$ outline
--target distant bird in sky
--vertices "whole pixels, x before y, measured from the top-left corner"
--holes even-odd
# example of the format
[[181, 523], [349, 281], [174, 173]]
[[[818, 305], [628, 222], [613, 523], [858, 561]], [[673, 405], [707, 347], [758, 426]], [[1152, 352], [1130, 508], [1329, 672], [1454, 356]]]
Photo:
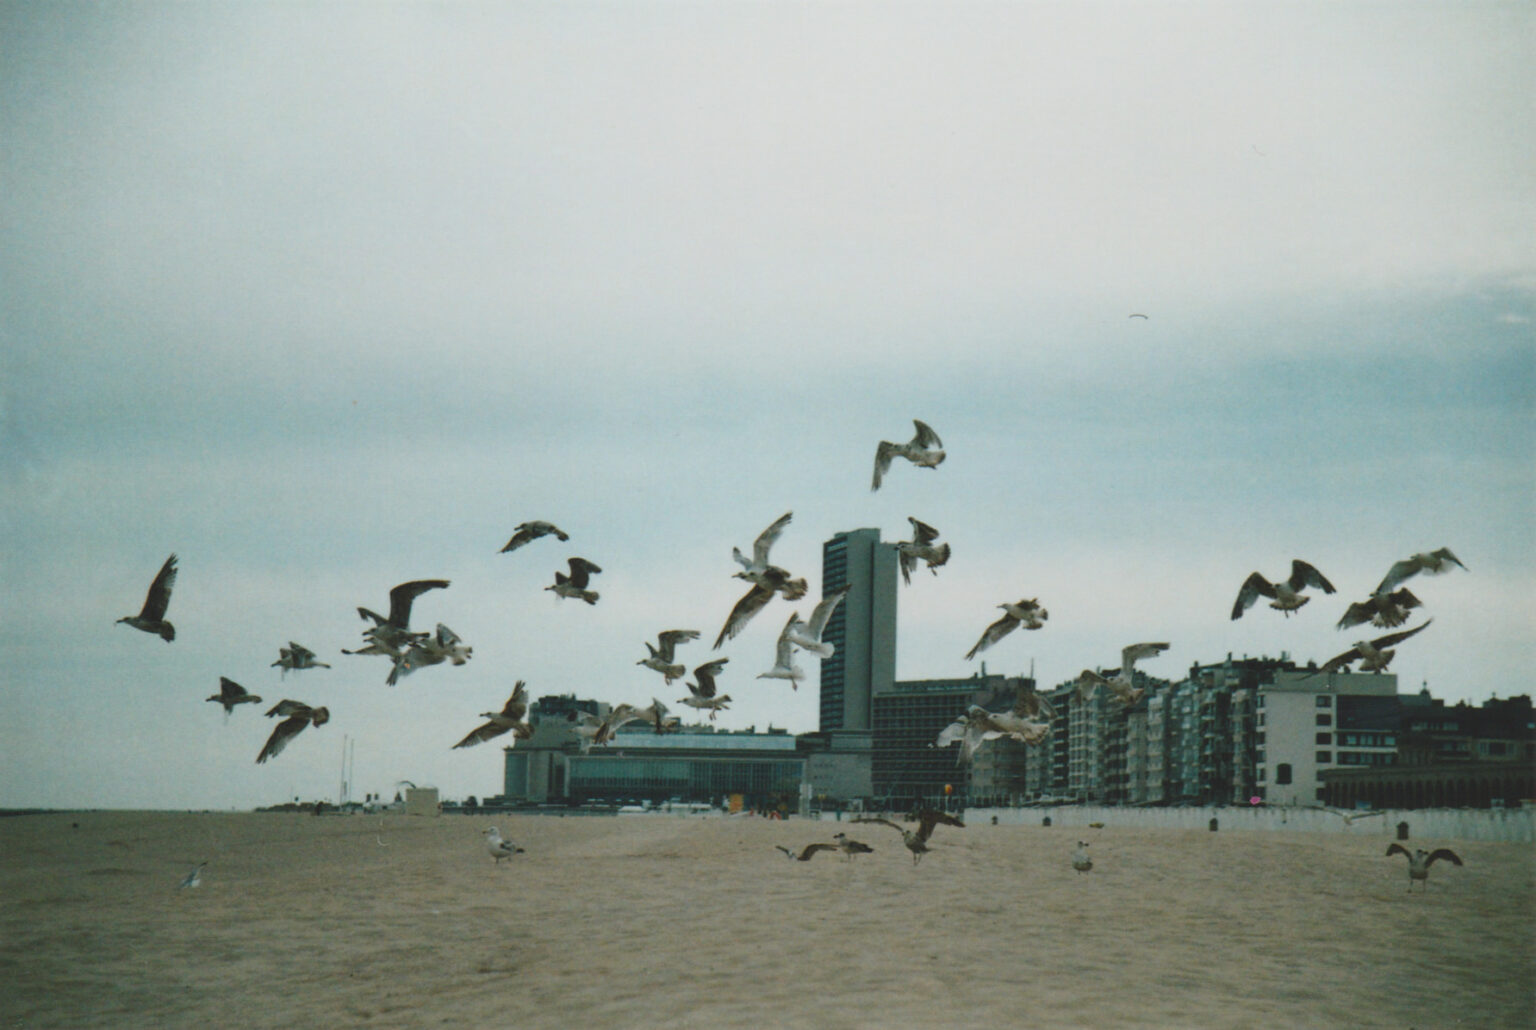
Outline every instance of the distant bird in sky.
[[517, 853], [524, 853], [524, 849], [515, 845], [511, 842], [502, 838], [498, 827], [492, 826], [482, 831], [487, 851], [491, 854], [497, 867], [503, 859], [509, 859]]
[[1232, 609], [1231, 619], [1236, 620], [1261, 596], [1272, 598], [1270, 607], [1280, 611], [1286, 616], [1306, 604], [1311, 599], [1301, 593], [1307, 586], [1322, 590], [1326, 594], [1334, 594], [1335, 588], [1314, 566], [1300, 559], [1293, 559], [1290, 575], [1287, 579], [1272, 583], [1257, 571], [1251, 573], [1243, 584]]
[[793, 662], [796, 646], [790, 634], [798, 621], [798, 614], [792, 612], [776, 643], [775, 664], [769, 671], [758, 675], [756, 678], [783, 679], [790, 681], [793, 689], [798, 690], [798, 681], [806, 676], [804, 670]]
[[662, 673], [667, 684], [684, 675], [686, 671], [685, 665], [678, 663], [674, 664], [674, 652], [678, 645], [697, 639], [700, 635], [699, 631], [691, 630], [669, 630], [659, 633], [657, 646], [652, 646], [647, 640], [646, 645], [650, 656], [635, 663]]
[[412, 643], [425, 638], [428, 634], [412, 632], [408, 627], [414, 600], [428, 590], [448, 588], [451, 581], [444, 579], [405, 581], [391, 589], [389, 615], [385, 617], [365, 607], [357, 607], [360, 618], [374, 622], [373, 627], [363, 632], [369, 646], [353, 651], [342, 651], [348, 654], [383, 654], [395, 657]]
[[295, 671], [303, 669], [322, 668], [332, 668], [329, 664], [318, 661], [314, 652], [294, 642], [290, 641], [287, 647], [280, 648], [280, 659], [272, 664], [272, 667], [278, 667], [282, 670], [281, 674], [284, 679], [287, 671]]
[[1427, 892], [1427, 883], [1429, 868], [1435, 861], [1444, 859], [1457, 866], [1463, 866], [1463, 862], [1453, 851], [1443, 848], [1427, 851], [1423, 849], [1416, 849], [1411, 853], [1401, 845], [1395, 842], [1390, 844], [1385, 854], [1389, 857], [1396, 854], [1402, 854], [1407, 858], [1409, 882], [1408, 891], [1412, 892], [1412, 883], [1417, 880], [1423, 884], [1423, 890]]
[[934, 542], [940, 534], [938, 530], [914, 517], [908, 516], [913, 532], [913, 540], [896, 543], [899, 566], [905, 584], [910, 585], [911, 572], [916, 568], [919, 561], [923, 561], [932, 574], [937, 575], [937, 568], [947, 563], [951, 553], [950, 543], [938, 544]]
[[226, 716], [231, 713], [236, 705], [244, 703], [261, 703], [262, 697], [250, 693], [241, 685], [227, 678], [220, 676], [220, 692], [205, 699], [208, 702], [219, 702], [224, 708]]
[[940, 823], [964, 828], [964, 823], [960, 819], [934, 809], [926, 809], [914, 814], [920, 826], [915, 830], [910, 830], [892, 821], [878, 817], [856, 817], [851, 821], [882, 824], [897, 830], [902, 835], [904, 844], [912, 854], [914, 866], [919, 863], [923, 855], [930, 852], [927, 843], [931, 836], [936, 825]]
[[528, 697], [525, 681], [517, 680], [512, 693], [499, 712], [484, 712], [480, 714], [488, 721], [472, 731], [452, 747], [456, 749], [474, 746], [511, 731], [515, 740], [528, 740], [533, 734], [532, 726], [523, 721], [528, 709]]
[[931, 427], [920, 420], [913, 419], [916, 433], [911, 441], [904, 443], [896, 443], [881, 440], [877, 446], [871, 490], [878, 490], [895, 457], [901, 457], [920, 467], [932, 469], [945, 460], [945, 454], [941, 440]]
[[1132, 318], [1140, 318], [1145, 320], [1149, 318], [1149, 316], [1143, 313], [1132, 313], [1127, 317]]
[[1093, 863], [1088, 853], [1089, 842], [1078, 840], [1072, 856], [1072, 867], [1080, 874], [1090, 871], [1093, 867]]
[[1048, 611], [1038, 604], [1037, 599], [1022, 599], [1014, 603], [1003, 603], [995, 606], [1004, 610], [1004, 615], [987, 627], [981, 637], [965, 656], [968, 661], [1022, 625], [1031, 631], [1041, 628], [1049, 616]]
[[568, 558], [569, 576], [555, 571], [555, 583], [543, 589], [554, 591], [559, 598], [578, 598], [590, 605], [595, 605], [599, 597], [598, 592], [587, 589], [591, 575], [601, 573], [602, 569], [588, 560], [580, 557]]
[[205, 861], [200, 863], [189, 872], [179, 883], [179, 889], [198, 888], [201, 884], [201, 873], [203, 869], [208, 863]]
[[1422, 607], [1422, 602], [1405, 587], [1396, 591], [1374, 594], [1365, 601], [1351, 603], [1337, 624], [1339, 630], [1366, 623], [1385, 628], [1393, 628], [1407, 623], [1411, 609]]
[[724, 710], [732, 699], [729, 695], [718, 695], [715, 679], [722, 671], [729, 658], [722, 658], [696, 666], [693, 673], [697, 683], [685, 683], [691, 695], [686, 698], [679, 699], [679, 703], [702, 710], [707, 710], [709, 720], [714, 721], [719, 711]]
[[569, 541], [569, 535], [554, 524], [543, 520], [534, 520], [522, 523], [517, 526], [513, 535], [499, 553], [506, 553], [517, 549], [540, 537], [553, 534], [562, 542]]
[[157, 634], [168, 643], [175, 639], [175, 628], [165, 617], [171, 594], [178, 573], [177, 556], [173, 553], [168, 557], [150, 586], [139, 614], [118, 619], [117, 623], [125, 623], [144, 632]]
[[1422, 572], [1437, 575], [1450, 571], [1452, 564], [1465, 570], [1466, 566], [1445, 546], [1435, 551], [1418, 553], [1409, 558], [1395, 563], [1372, 594], [1378, 596], [1390, 592], [1408, 579]]
[[1361, 662], [1359, 672], [1381, 672], [1385, 670], [1396, 653], [1392, 647], [1420, 632], [1432, 623], [1432, 619], [1412, 629], [1379, 637], [1369, 641], [1358, 641], [1353, 648], [1325, 662], [1313, 675], [1347, 670], [1348, 666], [1357, 660]]
[[1138, 660], [1157, 656], [1170, 647], [1169, 643], [1135, 643], [1122, 649], [1122, 663], [1112, 676], [1107, 678], [1096, 671], [1086, 669], [1080, 674], [1076, 682], [1079, 698], [1086, 702], [1101, 685], [1113, 692], [1121, 703], [1127, 706], [1134, 704], [1145, 694], [1145, 688], [1136, 687], [1134, 682], [1133, 667]]
[[851, 584], [825, 596], [814, 608], [809, 622], [800, 622], [797, 612], [792, 614], [790, 622], [785, 632], [793, 644], [824, 659], [832, 656], [835, 652], [834, 645], [822, 639], [827, 624], [838, 605], [851, 590]]
[[311, 707], [300, 702], [284, 699], [266, 713], [267, 717], [282, 716], [287, 717], [276, 726], [257, 758], [257, 763], [263, 763], [281, 753], [291, 739], [311, 724], [318, 728], [329, 720], [328, 708], [322, 707]]

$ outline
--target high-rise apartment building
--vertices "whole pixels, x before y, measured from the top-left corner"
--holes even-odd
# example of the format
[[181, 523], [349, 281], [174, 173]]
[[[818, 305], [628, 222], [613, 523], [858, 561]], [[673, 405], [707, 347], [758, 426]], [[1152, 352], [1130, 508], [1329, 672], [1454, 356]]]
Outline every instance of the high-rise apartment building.
[[895, 677], [897, 572], [898, 563], [894, 544], [881, 543], [879, 529], [860, 529], [836, 534], [823, 545], [822, 596], [847, 586], [851, 588], [830, 619], [821, 638], [835, 647], [834, 655], [821, 661], [819, 729], [823, 733], [850, 732], [868, 734], [872, 727], [872, 696], [892, 689]]

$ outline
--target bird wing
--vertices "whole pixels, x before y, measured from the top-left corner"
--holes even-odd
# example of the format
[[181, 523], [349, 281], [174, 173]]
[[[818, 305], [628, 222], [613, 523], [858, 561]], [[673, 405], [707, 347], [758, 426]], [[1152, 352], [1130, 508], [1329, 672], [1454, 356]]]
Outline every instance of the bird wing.
[[439, 647], [446, 648], [461, 642], [461, 638], [445, 625], [439, 622], [436, 626], [436, 642]]
[[289, 716], [302, 713], [307, 719], [310, 708], [303, 703], [284, 698], [264, 714], [269, 717], [280, 716]]
[[915, 542], [921, 544], [928, 544], [935, 540], [940, 534], [935, 528], [913, 517], [908, 517], [913, 529]]
[[141, 618], [158, 621], [163, 619], [169, 604], [170, 596], [178, 572], [177, 557], [174, 553], [168, 557], [149, 588], [140, 613]]
[[756, 539], [753, 546], [753, 552], [754, 564], [759, 567], [767, 565], [769, 552], [772, 546], [792, 519], [792, 511], [784, 514], [767, 527]]
[[1426, 862], [1426, 868], [1437, 860], [1444, 859], [1449, 861], [1458, 866], [1462, 866], [1463, 862], [1453, 851], [1443, 848], [1433, 850], [1430, 853]]
[[1443, 562], [1449, 561], [1466, 570], [1466, 566], [1452, 553], [1448, 547], [1443, 547], [1431, 553], [1432, 557], [1439, 559]]
[[838, 850], [838, 845], [829, 843], [814, 843], [806, 846], [801, 850], [797, 857], [798, 861], [808, 861], [813, 854], [822, 851], [834, 851]]
[[1108, 686], [1109, 680], [1093, 670], [1085, 669], [1080, 674], [1076, 682], [1079, 698], [1085, 701], [1092, 697], [1095, 689], [1101, 685]]
[[1385, 857], [1389, 857], [1395, 854], [1401, 854], [1411, 859], [1411, 853], [1401, 845], [1397, 843], [1391, 843], [1385, 853]]
[[755, 583], [744, 596], [734, 606], [713, 646], [717, 650], [726, 639], [730, 639], [739, 634], [746, 625], [774, 596], [774, 588]]
[[1332, 673], [1344, 668], [1354, 661], [1364, 656], [1358, 646], [1357, 646], [1325, 662], [1318, 670], [1322, 673]]
[[1335, 588], [1314, 566], [1300, 559], [1292, 559], [1292, 570], [1288, 582], [1292, 589], [1298, 591], [1307, 586], [1313, 587], [1321, 590], [1326, 594], [1331, 594], [1335, 592]]
[[1170, 647], [1169, 643], [1143, 643], [1130, 645], [1122, 649], [1122, 672], [1127, 681], [1131, 677], [1133, 664], [1139, 659], [1157, 656]]
[[797, 628], [802, 624], [799, 619], [798, 612], [792, 612], [781, 632], [776, 643], [776, 663], [785, 668], [791, 668], [793, 663], [793, 656], [796, 645], [794, 639]]
[[1420, 572], [1425, 567], [1417, 555], [1394, 563], [1374, 592], [1378, 595], [1388, 594], [1403, 582]]
[[567, 560], [570, 571], [568, 582], [577, 589], [584, 589], [588, 586], [591, 574], [601, 573], [602, 569], [593, 563], [581, 557], [573, 557]]
[[979, 652], [986, 649], [1011, 632], [1020, 624], [1013, 616], [1006, 614], [986, 628], [981, 637], [969, 652], [965, 655], [965, 659], [972, 659]]
[[314, 652], [294, 642], [290, 641], [288, 650], [295, 661], [300, 662], [314, 659], [316, 655]]
[[1046, 719], [1055, 719], [1057, 712], [1048, 700], [1026, 685], [1021, 685], [1017, 691], [1013, 710], [1016, 714], [1031, 718], [1042, 717]]
[[470, 747], [489, 740], [507, 731], [511, 727], [502, 727], [493, 722], [486, 722], [469, 733], [459, 742], [453, 746], [453, 749]]
[[916, 432], [912, 443], [925, 449], [944, 446], [939, 437], [930, 426], [920, 420], [913, 419]]
[[688, 684], [691, 693], [700, 698], [705, 699], [714, 698], [716, 691], [715, 677], [720, 674], [729, 658], [721, 658], [695, 667], [693, 673], [698, 682], [696, 688], [694, 684]]
[[1340, 630], [1371, 621], [1377, 609], [1376, 598], [1364, 602], [1353, 602], [1348, 605], [1345, 612], [1335, 627]]
[[304, 711], [293, 714], [275, 726], [257, 759], [257, 763], [264, 763], [269, 758], [278, 755], [286, 746], [288, 742], [309, 724], [309, 711], [306, 706]]
[[924, 828], [924, 837], [931, 833], [932, 825], [941, 824], [964, 828], [965, 824], [960, 818], [935, 809], [923, 809], [915, 813], [916, 818]]
[[659, 648], [652, 651], [653, 657], [659, 657], [666, 663], [670, 664], [673, 660], [675, 647], [679, 644], [697, 639], [700, 635], [699, 631], [687, 630], [669, 630], [661, 633], [658, 638]]
[[[421, 594], [432, 589], [445, 588], [451, 584], [448, 580], [435, 579], [427, 580], [411, 581], [399, 584], [390, 591], [390, 612], [387, 623], [403, 629], [408, 627], [411, 608], [415, 598]], [[361, 614], [365, 611], [359, 608]]]
[[1392, 646], [1415, 635], [1431, 624], [1433, 620], [1431, 619], [1413, 629], [1382, 636], [1371, 641], [1371, 646], [1379, 650]]
[[1256, 571], [1251, 573], [1242, 585], [1231, 613], [1231, 619], [1236, 620], [1253, 604], [1260, 595], [1274, 598], [1276, 594], [1275, 587], [1263, 576]]
[[904, 584], [910, 585], [911, 571], [916, 568], [919, 557], [907, 548], [898, 546], [898, 562]]
[[872, 483], [872, 490], [878, 490], [881, 484], [883, 475], [888, 472], [892, 461], [899, 448], [896, 444], [886, 441], [882, 441], [877, 445]]
[[528, 705], [528, 696], [525, 681], [517, 680], [513, 692], [501, 710], [500, 715], [515, 721], [521, 720], [526, 713]]
[[851, 584], [825, 597], [815, 606], [809, 621], [806, 625], [806, 635], [819, 641], [828, 621], [838, 605], [851, 589]]
[[226, 677], [220, 676], [220, 696], [225, 702], [236, 701], [249, 695], [248, 691], [242, 686]]
[[907, 831], [897, 823], [881, 817], [854, 817], [849, 821], [859, 823], [869, 823], [885, 825], [894, 829], [903, 834]]

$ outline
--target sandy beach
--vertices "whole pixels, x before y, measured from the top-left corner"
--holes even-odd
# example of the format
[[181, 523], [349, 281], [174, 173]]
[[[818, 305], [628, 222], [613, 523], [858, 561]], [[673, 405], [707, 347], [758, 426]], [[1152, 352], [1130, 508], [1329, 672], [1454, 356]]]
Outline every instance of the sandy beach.
[[[1427, 894], [1408, 893], [1405, 860], [1384, 857], [1386, 840], [1320, 834], [1226, 833], [975, 825], [935, 830], [932, 853], [917, 866], [888, 827], [736, 818], [332, 816], [105, 812], [0, 819], [0, 1011], [4, 1027], [488, 1027], [948, 1027], [1530, 1027], [1536, 1019], [1536, 847], [1448, 840], [1466, 866], [1434, 865]], [[788, 861], [774, 848], [830, 839], [839, 828], [874, 846], [873, 855]], [[482, 846], [481, 829], [493, 823], [527, 851], [498, 867]], [[1095, 869], [1074, 874], [1069, 855], [1078, 836], [1090, 840]], [[206, 859], [201, 887], [177, 889], [183, 875]]]

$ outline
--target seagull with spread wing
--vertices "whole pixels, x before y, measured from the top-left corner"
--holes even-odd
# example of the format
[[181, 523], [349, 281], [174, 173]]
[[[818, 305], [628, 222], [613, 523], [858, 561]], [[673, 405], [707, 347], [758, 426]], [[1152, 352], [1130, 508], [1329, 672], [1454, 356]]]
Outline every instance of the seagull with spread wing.
[[913, 532], [913, 539], [909, 541], [900, 541], [896, 545], [900, 570], [905, 584], [910, 585], [911, 573], [921, 560], [933, 575], [937, 575], [937, 568], [947, 563], [952, 552], [949, 543], [934, 543], [940, 534], [938, 530], [914, 517], [908, 516]]
[[115, 621], [142, 631], [159, 635], [166, 643], [175, 639], [175, 628], [165, 617], [173, 587], [178, 573], [177, 556], [173, 553], [167, 558], [151, 585], [139, 613], [135, 615], [123, 617]]
[[995, 606], [1004, 610], [1004, 615], [987, 627], [979, 640], [965, 656], [968, 661], [1022, 625], [1031, 631], [1041, 628], [1049, 616], [1048, 611], [1038, 604], [1037, 599], [1022, 599], [1015, 603], [1003, 603]]
[[289, 741], [309, 725], [317, 727], [325, 724], [329, 719], [328, 709], [324, 707], [312, 707], [300, 702], [284, 699], [265, 714], [269, 717], [286, 716], [275, 728], [257, 758], [257, 763], [265, 763], [268, 759], [277, 755], [285, 748]]
[[659, 633], [657, 646], [652, 646], [647, 640], [646, 647], [650, 653], [648, 658], [639, 660], [636, 664], [642, 665], [662, 674], [668, 684], [686, 674], [686, 666], [680, 663], [674, 664], [674, 652], [677, 645], [697, 639], [700, 635], [699, 631], [689, 630], [670, 630]]
[[220, 692], [205, 699], [208, 702], [219, 702], [224, 708], [226, 717], [231, 713], [236, 705], [244, 703], [261, 703], [262, 697], [250, 693], [242, 686], [229, 678], [220, 676]]
[[791, 614], [776, 643], [775, 664], [769, 671], [758, 675], [756, 678], [783, 679], [790, 681], [793, 689], [798, 690], [798, 681], [805, 677], [805, 671], [794, 662], [794, 655], [797, 649], [791, 634], [799, 621], [797, 612]]
[[1270, 607], [1280, 611], [1287, 617], [1311, 600], [1301, 592], [1308, 587], [1318, 588], [1326, 594], [1334, 594], [1335, 588], [1314, 566], [1300, 559], [1293, 559], [1290, 576], [1284, 580], [1272, 582], [1256, 571], [1251, 573], [1242, 586], [1231, 613], [1231, 619], [1236, 620], [1261, 596], [1271, 598]]
[[904, 844], [912, 854], [914, 865], [918, 864], [923, 856], [930, 851], [927, 843], [936, 825], [941, 823], [964, 828], [964, 822], [958, 818], [934, 809], [924, 809], [912, 814], [919, 824], [917, 830], [910, 830], [893, 821], [878, 817], [854, 817], [851, 821], [882, 824], [897, 830], [902, 835]]
[[1454, 566], [1466, 568], [1448, 548], [1443, 547], [1433, 552], [1419, 553], [1394, 564], [1366, 601], [1351, 603], [1337, 625], [1341, 629], [1368, 622], [1382, 628], [1394, 628], [1407, 623], [1411, 609], [1422, 607], [1422, 602], [1401, 583], [1422, 572], [1434, 575], [1448, 572]]
[[1423, 884], [1423, 891], [1427, 891], [1427, 883], [1429, 868], [1435, 861], [1444, 859], [1457, 866], [1463, 866], [1463, 862], [1453, 851], [1443, 848], [1433, 850], [1417, 849], [1411, 853], [1401, 845], [1393, 842], [1385, 853], [1387, 857], [1397, 854], [1402, 854], [1407, 858], [1409, 882], [1408, 891], [1411, 892], [1413, 882], [1417, 881]]
[[525, 681], [518, 680], [511, 695], [499, 712], [484, 712], [480, 714], [488, 721], [472, 731], [452, 747], [457, 748], [471, 747], [495, 738], [508, 732], [512, 732], [514, 741], [530, 739], [533, 734], [533, 727], [523, 720], [528, 708], [528, 697]]
[[590, 561], [580, 557], [572, 557], [568, 559], [569, 575], [555, 571], [555, 583], [543, 589], [553, 591], [559, 598], [578, 598], [594, 606], [599, 598], [598, 592], [587, 589], [591, 575], [601, 573], [602, 569]]
[[710, 720], [715, 721], [718, 711], [725, 710], [732, 699], [728, 694], [718, 695], [715, 679], [722, 671], [729, 658], [721, 658], [695, 667], [693, 674], [697, 683], [685, 683], [690, 693], [689, 697], [679, 699], [680, 703], [702, 710], [708, 711]]
[[518, 549], [534, 540], [547, 535], [553, 535], [562, 542], [569, 541], [569, 535], [552, 523], [541, 520], [533, 520], [518, 524], [513, 535], [499, 553], [505, 553]]
[[367, 646], [356, 650], [342, 650], [347, 654], [378, 654], [396, 658], [410, 645], [425, 638], [428, 634], [421, 632], [412, 632], [409, 627], [410, 616], [415, 599], [429, 590], [447, 588], [451, 582], [444, 579], [410, 581], [399, 584], [390, 590], [390, 608], [388, 616], [383, 616], [365, 607], [356, 608], [361, 619], [374, 622], [373, 628], [363, 631]]
[[800, 648], [814, 654], [823, 659], [831, 657], [835, 652], [834, 645], [821, 639], [828, 622], [840, 602], [844, 599], [851, 589], [850, 584], [824, 597], [814, 608], [809, 623], [799, 620], [797, 612], [792, 615], [789, 625], [784, 632], [790, 641]]
[[1312, 675], [1336, 672], [1347, 669], [1354, 661], [1360, 661], [1360, 672], [1381, 672], [1385, 670], [1395, 655], [1395, 645], [1415, 635], [1432, 623], [1432, 618], [1413, 629], [1385, 635], [1369, 641], [1359, 641], [1349, 650], [1327, 661]]
[[1114, 693], [1117, 699], [1127, 707], [1136, 703], [1145, 693], [1145, 689], [1134, 685], [1133, 666], [1139, 659], [1155, 657], [1171, 646], [1165, 642], [1133, 644], [1122, 649], [1122, 664], [1109, 678], [1088, 668], [1082, 671], [1076, 682], [1079, 698], [1084, 701], [1090, 699], [1097, 688], [1102, 686]]
[[920, 420], [914, 419], [915, 435], [911, 441], [904, 443], [895, 443], [881, 440], [877, 446], [872, 483], [872, 491], [880, 488], [884, 476], [889, 470], [894, 458], [901, 457], [922, 468], [934, 468], [945, 460], [942, 442], [933, 429]]
[[272, 667], [280, 667], [282, 678], [286, 678], [286, 671], [295, 671], [303, 669], [324, 668], [332, 668], [329, 664], [318, 661], [314, 652], [294, 642], [290, 641], [287, 647], [280, 648], [280, 657], [278, 661], [271, 663]]

